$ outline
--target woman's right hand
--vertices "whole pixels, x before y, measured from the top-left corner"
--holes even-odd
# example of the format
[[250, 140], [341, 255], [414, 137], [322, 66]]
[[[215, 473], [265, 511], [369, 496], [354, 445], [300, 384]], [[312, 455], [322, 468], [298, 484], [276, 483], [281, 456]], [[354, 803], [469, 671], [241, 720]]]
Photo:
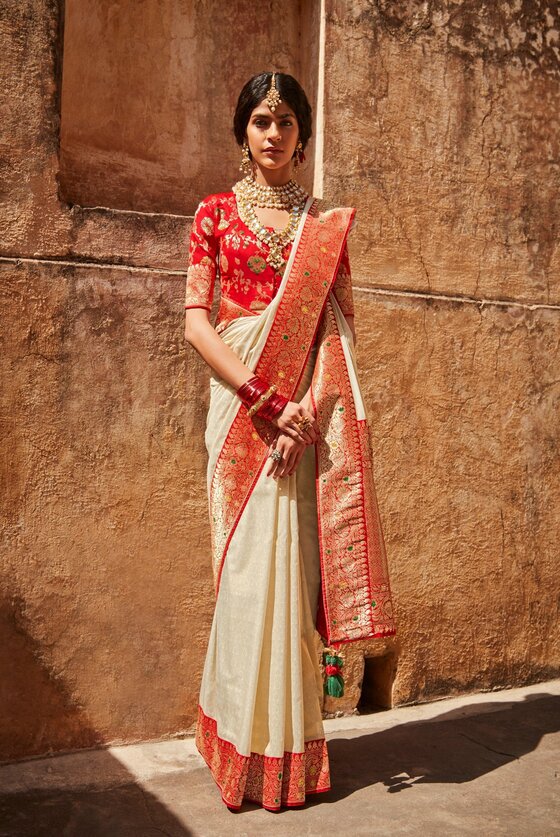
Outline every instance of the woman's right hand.
[[[276, 479], [288, 476], [294, 473], [308, 445], [287, 436], [280, 431], [277, 436], [269, 447], [269, 454], [270, 459], [267, 471], [267, 476], [272, 476]], [[282, 457], [279, 460], [273, 459], [270, 455], [274, 450], [278, 451]]]
[[[307, 445], [314, 444], [318, 438], [318, 425], [314, 415], [300, 404], [296, 402], [288, 402], [284, 409], [271, 422], [280, 430], [294, 440], [305, 443]], [[298, 426], [298, 422], [304, 418], [308, 418], [310, 423], [304, 431]]]

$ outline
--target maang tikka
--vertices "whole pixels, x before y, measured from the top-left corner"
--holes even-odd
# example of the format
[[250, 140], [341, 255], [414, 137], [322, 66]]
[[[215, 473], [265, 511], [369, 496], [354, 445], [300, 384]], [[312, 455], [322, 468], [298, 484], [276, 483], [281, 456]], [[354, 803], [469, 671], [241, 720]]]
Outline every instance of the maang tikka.
[[264, 100], [267, 104], [270, 109], [273, 113], [281, 100], [281, 98], [276, 87], [275, 78], [275, 73], [272, 73], [271, 84], [266, 96]]

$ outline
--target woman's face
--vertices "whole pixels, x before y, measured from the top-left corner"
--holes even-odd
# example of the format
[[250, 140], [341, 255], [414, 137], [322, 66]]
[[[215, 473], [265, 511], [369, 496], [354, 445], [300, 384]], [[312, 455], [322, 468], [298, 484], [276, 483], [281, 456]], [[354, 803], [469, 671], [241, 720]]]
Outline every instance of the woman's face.
[[247, 127], [247, 140], [253, 160], [263, 169], [276, 170], [288, 165], [289, 166], [297, 144], [299, 133], [299, 126], [294, 112], [287, 104], [282, 101], [277, 105], [273, 113], [264, 100], [252, 111]]

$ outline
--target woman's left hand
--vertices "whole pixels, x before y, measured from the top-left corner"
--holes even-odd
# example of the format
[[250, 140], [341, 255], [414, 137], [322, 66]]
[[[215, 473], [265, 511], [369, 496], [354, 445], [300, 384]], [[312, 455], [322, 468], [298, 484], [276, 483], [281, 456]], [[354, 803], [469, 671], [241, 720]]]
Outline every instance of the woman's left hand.
[[272, 443], [269, 448], [269, 454], [275, 450], [279, 451], [282, 456], [280, 460], [271, 459], [267, 471], [267, 476], [273, 476], [275, 479], [291, 475], [296, 469], [306, 449], [307, 444], [294, 439], [284, 433], [280, 432]]
[[[295, 402], [288, 402], [284, 408], [272, 421], [280, 431], [295, 440], [308, 444], [313, 444], [317, 442], [318, 436], [317, 430], [318, 430], [317, 422], [312, 412], [305, 408], [302, 404]], [[305, 429], [300, 425], [303, 420], [306, 424]]]

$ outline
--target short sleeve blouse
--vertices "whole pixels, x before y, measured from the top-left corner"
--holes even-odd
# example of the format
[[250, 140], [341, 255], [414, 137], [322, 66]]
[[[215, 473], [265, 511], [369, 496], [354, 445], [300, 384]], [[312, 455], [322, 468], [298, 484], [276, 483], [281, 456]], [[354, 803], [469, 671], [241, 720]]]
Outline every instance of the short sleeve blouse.
[[[190, 236], [186, 286], [185, 308], [201, 307], [211, 311], [217, 276], [219, 276], [221, 295], [216, 327], [219, 332], [234, 318], [258, 313], [266, 307], [275, 296], [282, 281], [282, 274], [265, 261], [266, 249], [238, 215], [234, 191], [209, 195], [200, 202], [195, 213]], [[347, 246], [345, 243], [333, 291], [344, 315], [349, 317], [354, 315], [350, 266]], [[292, 245], [291, 241], [284, 247], [283, 256], [288, 260]]]

